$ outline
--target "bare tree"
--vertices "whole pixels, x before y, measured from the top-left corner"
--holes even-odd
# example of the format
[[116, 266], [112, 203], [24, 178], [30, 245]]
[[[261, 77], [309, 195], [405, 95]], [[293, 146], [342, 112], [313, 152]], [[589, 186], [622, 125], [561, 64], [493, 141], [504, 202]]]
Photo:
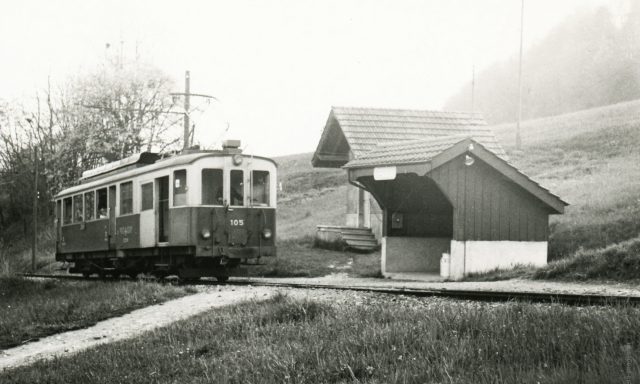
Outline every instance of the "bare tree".
[[177, 146], [181, 133], [179, 125], [182, 116], [169, 113], [173, 106], [173, 101], [169, 93], [173, 86], [171, 79], [156, 68], [135, 63], [128, 67], [110, 64], [95, 72], [70, 80], [65, 87], [52, 87], [50, 83], [25, 105], [14, 103], [0, 103], [0, 228], [4, 228], [11, 223], [24, 220], [26, 233], [31, 211], [31, 194], [24, 192], [34, 190], [32, 173], [34, 161], [38, 161], [41, 174], [38, 182], [44, 216], [51, 211], [46, 209], [52, 196], [60, 190], [75, 183], [83, 171], [111, 161], [115, 161], [141, 151], [163, 151]]

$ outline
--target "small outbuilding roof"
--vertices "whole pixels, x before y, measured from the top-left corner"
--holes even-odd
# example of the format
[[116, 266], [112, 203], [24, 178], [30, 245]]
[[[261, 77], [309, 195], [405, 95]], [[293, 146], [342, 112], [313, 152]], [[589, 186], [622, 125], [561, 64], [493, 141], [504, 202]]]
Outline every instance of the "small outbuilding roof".
[[379, 144], [384, 143], [423, 139], [433, 139], [441, 137], [460, 135], [471, 137], [501, 158], [507, 158], [505, 152], [496, 139], [480, 113], [398, 109], [332, 107], [331, 111], [312, 161], [313, 165], [317, 167], [339, 167], [345, 164], [350, 160], [359, 158]]

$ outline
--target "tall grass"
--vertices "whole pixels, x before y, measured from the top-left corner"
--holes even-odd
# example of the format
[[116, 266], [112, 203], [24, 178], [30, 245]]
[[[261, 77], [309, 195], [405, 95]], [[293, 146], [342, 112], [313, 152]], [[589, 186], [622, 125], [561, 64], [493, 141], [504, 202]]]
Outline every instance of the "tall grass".
[[390, 297], [371, 295], [329, 296], [326, 301], [295, 300], [281, 295], [269, 301], [235, 306], [182, 321], [132, 340], [101, 346], [69, 358], [60, 359], [2, 373], [0, 379], [5, 383], [109, 383], [116, 382], [139, 383], [211, 382], [224, 383], [494, 383], [609, 383], [636, 382], [640, 377], [639, 357], [640, 309], [627, 307], [590, 307], [578, 308], [556, 305], [470, 303], [435, 299], [401, 299], [391, 302]]
[[[0, 238], [0, 277], [6, 277], [31, 270], [32, 247], [31, 238], [26, 238], [21, 235], [15, 234], [11, 236], [4, 234]], [[35, 264], [36, 270], [50, 270], [55, 268], [55, 232], [53, 227], [43, 226], [38, 231], [36, 262]]]
[[135, 309], [185, 295], [193, 292], [188, 288], [141, 282], [119, 282], [35, 280], [13, 277], [0, 278], [0, 349], [7, 348], [29, 340], [68, 330], [90, 326], [100, 320], [119, 315]]
[[550, 263], [546, 266], [536, 270], [533, 274], [534, 279], [570, 279], [574, 280], [595, 279], [624, 281], [633, 280], [640, 280], [640, 237], [598, 249], [580, 249], [573, 256]]

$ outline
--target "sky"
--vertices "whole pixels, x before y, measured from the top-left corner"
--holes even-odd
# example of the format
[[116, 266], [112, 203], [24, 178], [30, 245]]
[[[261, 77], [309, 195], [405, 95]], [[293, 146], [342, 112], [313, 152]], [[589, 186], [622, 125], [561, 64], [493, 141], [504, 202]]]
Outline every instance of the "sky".
[[[73, 77], [96, 70], [106, 57], [122, 56], [125, 61], [138, 59], [156, 66], [176, 81], [176, 91], [183, 91], [185, 69], [191, 73], [191, 92], [214, 95], [220, 101], [209, 104], [198, 103], [207, 109], [192, 116], [196, 125], [195, 142], [206, 148], [213, 148], [224, 138], [241, 139], [246, 152], [258, 155], [273, 156], [314, 151], [332, 105], [395, 108], [439, 109], [476, 72], [494, 63], [519, 54], [520, 0], [241, 0], [225, 1], [103, 0], [11, 1], [1, 0], [0, 5], [0, 99], [11, 101], [27, 100], [46, 86], [48, 76], [53, 84], [63, 84]], [[540, 40], [556, 25], [580, 10], [604, 6], [622, 18], [630, 0], [524, 0], [524, 49]]]

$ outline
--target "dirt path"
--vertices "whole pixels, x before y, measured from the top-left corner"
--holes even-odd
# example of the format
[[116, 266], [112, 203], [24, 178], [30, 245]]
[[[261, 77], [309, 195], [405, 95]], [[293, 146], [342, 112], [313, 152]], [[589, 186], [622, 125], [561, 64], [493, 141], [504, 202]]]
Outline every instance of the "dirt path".
[[201, 288], [202, 292], [160, 304], [147, 307], [137, 310], [123, 316], [102, 321], [91, 327], [50, 336], [34, 342], [0, 352], [0, 370], [28, 364], [43, 359], [72, 354], [97, 345], [134, 337], [142, 333], [203, 312], [210, 309], [233, 304], [252, 299], [259, 300], [267, 299], [275, 290], [271, 288], [261, 287], [211, 287]]

